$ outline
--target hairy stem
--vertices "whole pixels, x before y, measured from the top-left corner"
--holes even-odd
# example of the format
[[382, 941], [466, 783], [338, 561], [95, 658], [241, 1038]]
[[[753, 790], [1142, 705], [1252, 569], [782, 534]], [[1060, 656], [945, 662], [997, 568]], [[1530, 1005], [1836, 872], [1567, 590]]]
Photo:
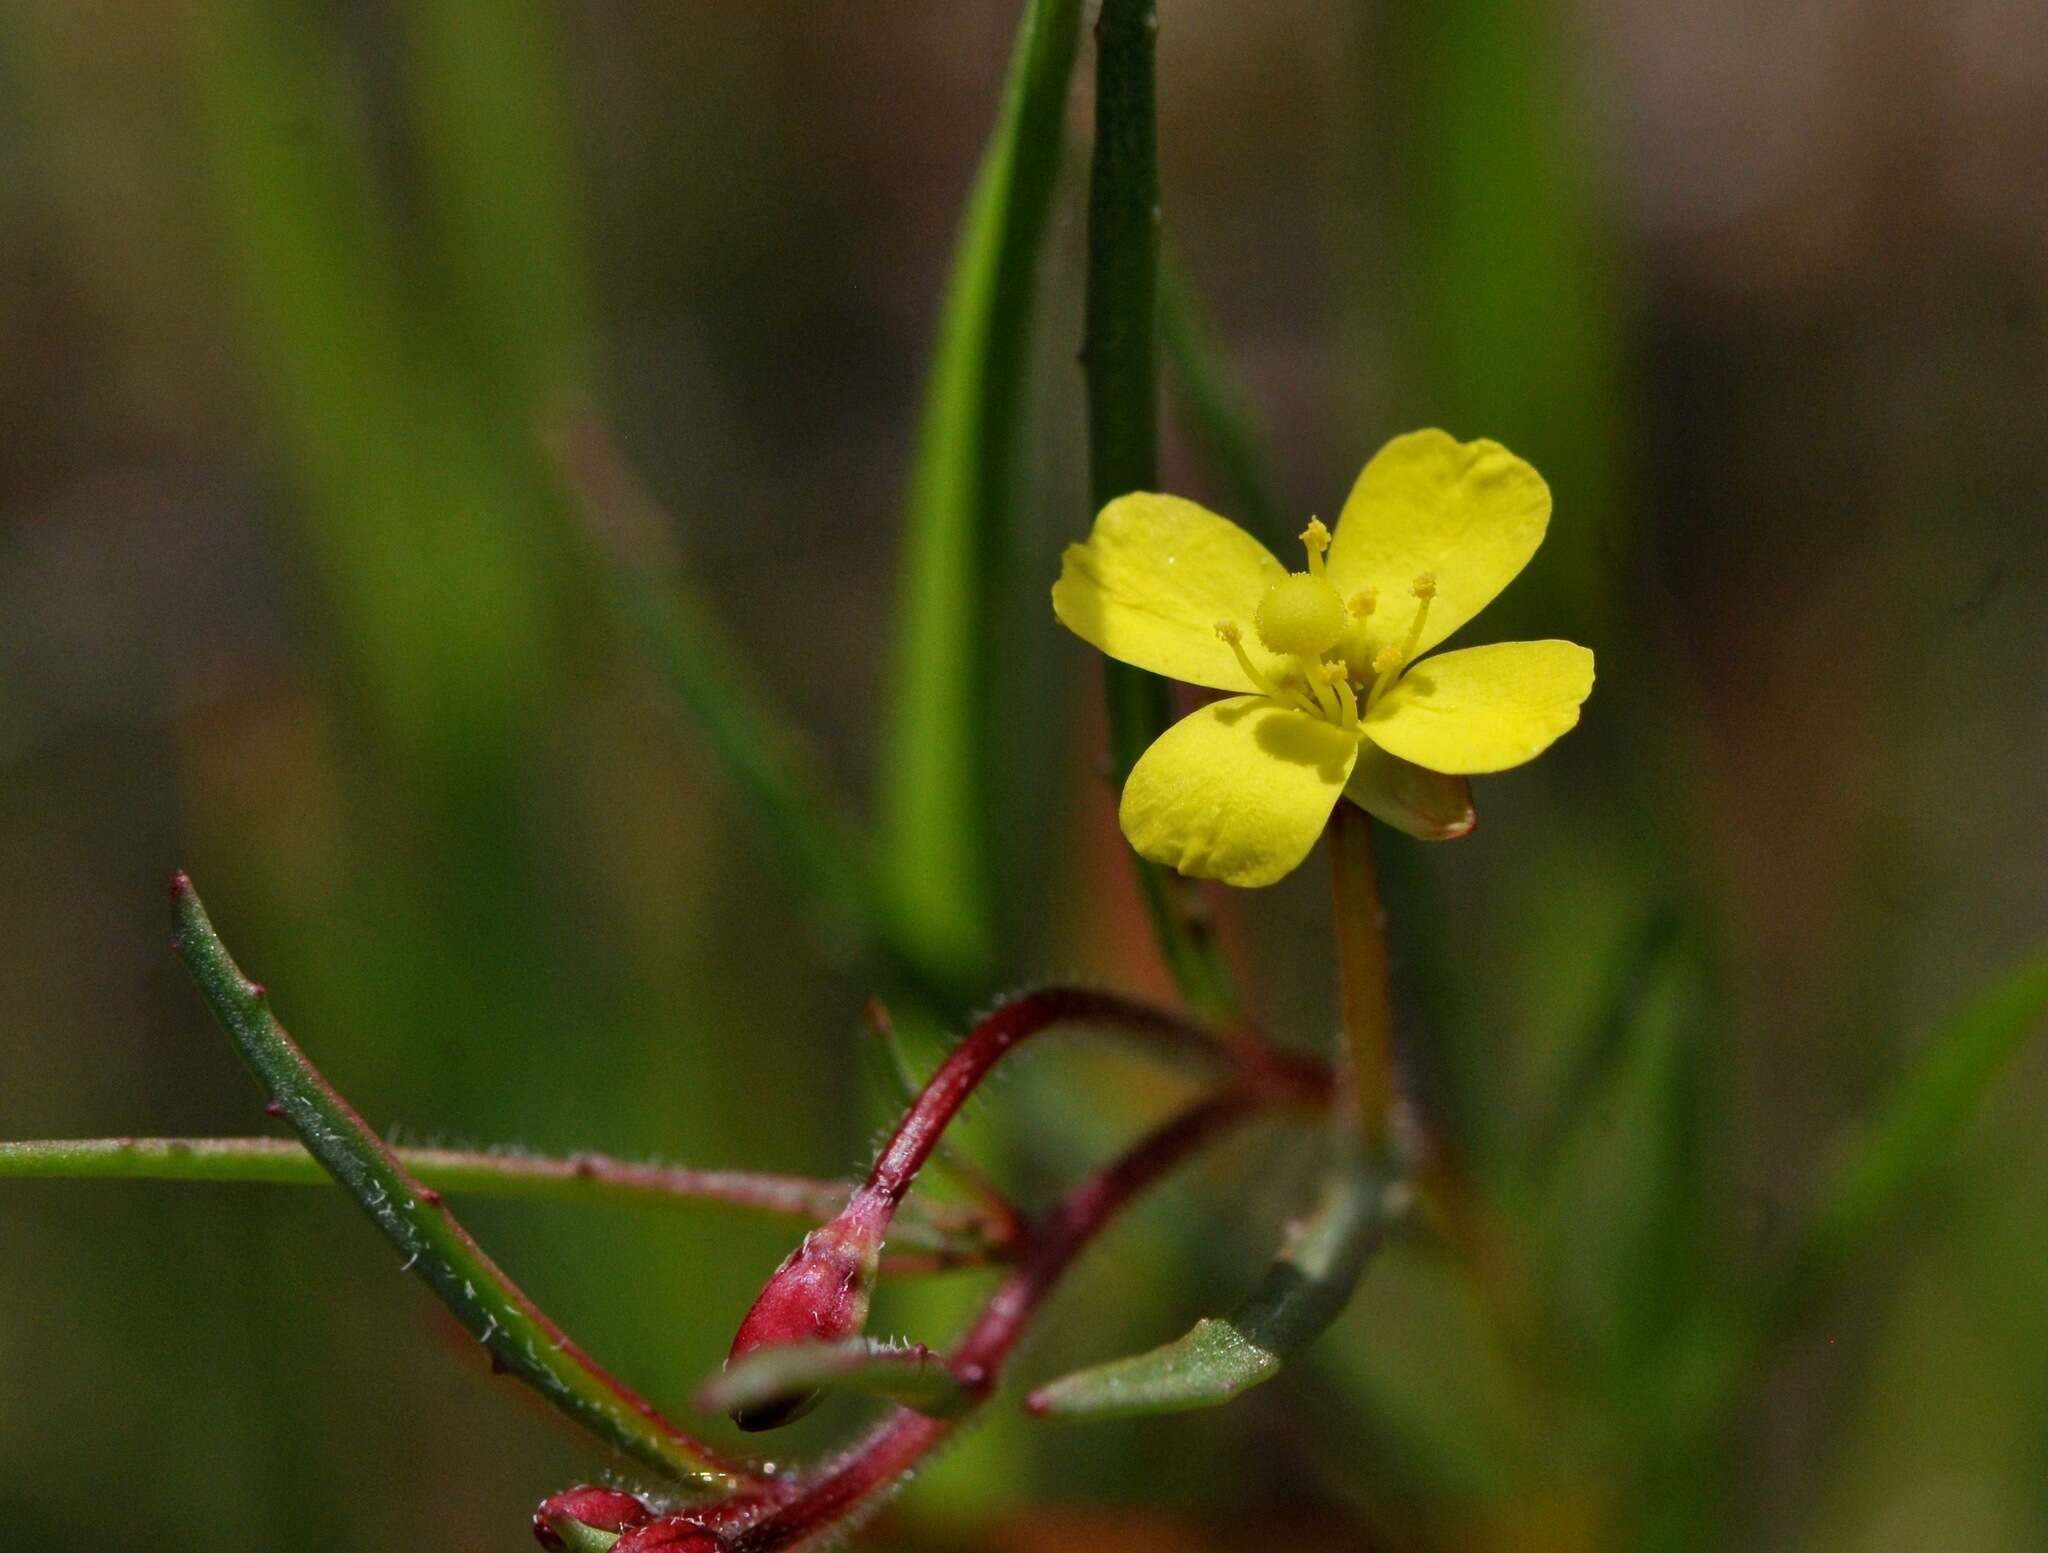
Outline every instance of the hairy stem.
[[[443, 1192], [507, 1198], [585, 1202], [702, 1203], [811, 1222], [832, 1216], [845, 1205], [847, 1184], [822, 1178], [682, 1167], [630, 1161], [592, 1152], [560, 1157], [524, 1153], [394, 1146], [393, 1154], [425, 1186]], [[333, 1179], [300, 1142], [275, 1138], [113, 1138], [0, 1142], [0, 1178], [119, 1179], [311, 1186], [333, 1185]], [[1015, 1236], [1011, 1222], [980, 1211], [906, 1203], [895, 1228], [895, 1240], [947, 1266], [982, 1261]]]

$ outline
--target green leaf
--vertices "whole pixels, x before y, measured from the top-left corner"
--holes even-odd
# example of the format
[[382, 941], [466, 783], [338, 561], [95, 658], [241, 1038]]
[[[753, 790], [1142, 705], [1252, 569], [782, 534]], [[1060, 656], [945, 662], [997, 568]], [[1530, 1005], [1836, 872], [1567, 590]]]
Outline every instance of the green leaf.
[[652, 1406], [598, 1367], [497, 1268], [442, 1203], [439, 1193], [422, 1185], [307, 1060], [272, 1014], [265, 989], [247, 980], [221, 943], [190, 881], [180, 874], [174, 884], [175, 947], [237, 1050], [311, 1153], [353, 1197], [405, 1259], [405, 1267], [425, 1282], [501, 1367], [536, 1389], [566, 1415], [643, 1464], [691, 1487], [721, 1491], [733, 1488], [738, 1473], [708, 1448], [662, 1419]]
[[[1156, 139], [1156, 6], [1153, 0], [1104, 0], [1097, 23], [1096, 128], [1090, 178], [1085, 336], [1082, 355], [1087, 393], [1091, 497], [1095, 511], [1117, 496], [1157, 486], [1158, 272], [1160, 200]], [[1237, 999], [1196, 888], [1189, 880], [1133, 854], [1133, 862], [1161, 956], [1190, 1005], [1218, 1022], [1232, 1018]], [[1167, 681], [1110, 660], [1105, 666], [1111, 776], [1119, 790], [1143, 752], [1172, 720], [1173, 706]]]
[[1157, 1349], [1068, 1375], [1035, 1391], [1028, 1404], [1035, 1414], [1063, 1417], [1119, 1417], [1176, 1412], [1221, 1405], [1278, 1374], [1284, 1363], [1319, 1336], [1341, 1312], [1388, 1227], [1405, 1211], [1409, 1191], [1380, 1171], [1348, 1160], [1332, 1168], [1314, 1211], [1295, 1228], [1256, 1289], [1228, 1317], [1204, 1318], [1182, 1337]]
[[934, 1417], [954, 1417], [968, 1410], [978, 1398], [952, 1375], [942, 1357], [920, 1344], [899, 1346], [863, 1337], [840, 1342], [807, 1342], [756, 1351], [703, 1385], [694, 1401], [703, 1412], [733, 1414], [781, 1401], [789, 1396], [836, 1389], [880, 1397]]
[[[883, 754], [882, 856], [903, 931], [920, 951], [969, 981], [985, 975], [996, 936], [993, 852], [1001, 821], [993, 796], [1004, 720], [1013, 715], [1015, 593], [1019, 539], [1017, 466], [1040, 256], [1063, 156], [1065, 106], [1078, 45], [1081, 0], [1032, 0], [1024, 16], [999, 117], [976, 180], [956, 250], [910, 483], [892, 693], [893, 719]], [[1046, 613], [1038, 608], [1029, 619], [1042, 632]]]

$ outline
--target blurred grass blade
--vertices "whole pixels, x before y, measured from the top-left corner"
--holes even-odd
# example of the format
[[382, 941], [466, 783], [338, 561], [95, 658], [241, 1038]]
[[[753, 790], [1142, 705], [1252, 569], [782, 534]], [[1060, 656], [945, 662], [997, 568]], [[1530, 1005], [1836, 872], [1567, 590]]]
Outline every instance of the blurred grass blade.
[[1903, 1074], [1882, 1106], [1854, 1136], [1788, 1251], [1743, 1297], [1702, 1307], [1639, 1387], [1646, 1417], [1684, 1450], [1723, 1426], [1746, 1378], [1806, 1319], [1914, 1196], [1923, 1193], [1944, 1168], [1986, 1093], [2048, 1019], [2048, 951], [2042, 951], [1994, 982], [1931, 1035], [1917, 1061]]
[[471, 794], [497, 781], [548, 671], [556, 600], [541, 543], [548, 526], [544, 492], [503, 456], [503, 430], [479, 404], [476, 386], [451, 369], [448, 309], [418, 303], [405, 282], [416, 271], [375, 175], [360, 103], [321, 8], [226, 0], [189, 6], [192, 69], [200, 128], [237, 283], [231, 290], [262, 359], [262, 408], [286, 431], [305, 496], [303, 519], [322, 583], [381, 731], [414, 767]]
[[[636, 633], [652, 665], [733, 782], [770, 854], [825, 933], [902, 962], [877, 902], [864, 839], [804, 740], [775, 710], [684, 575], [665, 521], [615, 449], [604, 426], [589, 414], [573, 414], [550, 427], [557, 467], [580, 507], [586, 527], [601, 548], [618, 608]], [[915, 979], [926, 968], [906, 963], [901, 967]]]
[[970, 197], [948, 287], [910, 485], [891, 703], [894, 713], [883, 755], [882, 859], [904, 932], [921, 951], [967, 982], [984, 977], [994, 954], [995, 749], [1003, 719], [1013, 711], [1007, 623], [1016, 617], [1019, 494], [1017, 468], [1040, 254], [1063, 158], [1065, 106], [1078, 45], [1081, 0], [1032, 0], [1025, 11], [1000, 114]]
[[352, 1196], [463, 1326], [481, 1341], [496, 1364], [528, 1383], [572, 1419], [650, 1468], [692, 1487], [721, 1490], [732, 1488], [736, 1475], [716, 1454], [662, 1419], [652, 1406], [599, 1368], [496, 1267], [442, 1204], [438, 1193], [423, 1186], [306, 1059], [271, 1013], [266, 992], [243, 975], [220, 941], [190, 881], [180, 874], [174, 885], [175, 946], [225, 1031], [308, 1149]]
[[731, 1414], [773, 1403], [791, 1395], [838, 1389], [883, 1398], [934, 1417], [954, 1417], [972, 1406], [976, 1396], [954, 1378], [941, 1357], [922, 1345], [896, 1346], [867, 1338], [840, 1342], [812, 1342], [759, 1350], [706, 1383], [697, 1393], [694, 1404], [705, 1413]]
[[1035, 1414], [1064, 1417], [1118, 1417], [1177, 1412], [1221, 1405], [1276, 1375], [1286, 1361], [1318, 1337], [1342, 1311], [1388, 1227], [1405, 1210], [1407, 1191], [1379, 1170], [1347, 1160], [1331, 1169], [1314, 1211], [1295, 1228], [1259, 1285], [1231, 1315], [1201, 1319], [1185, 1336], [1151, 1351], [1068, 1375], [1036, 1390], [1027, 1404]]
[[[1390, 149], [1401, 167], [1401, 270], [1390, 293], [1383, 272], [1359, 276], [1371, 285], [1361, 311], [1399, 330], [1411, 368], [1405, 424], [1438, 424], [1503, 441], [1545, 473], [1561, 514], [1528, 576], [1500, 601], [1502, 631], [1568, 622], [1597, 641], [1615, 568], [1606, 552], [1625, 531], [1629, 399], [1628, 278], [1618, 262], [1613, 220], [1594, 172], [1602, 162], [1584, 143], [1586, 118], [1570, 35], [1549, 6], [1501, 6], [1489, 0], [1439, 0], [1384, 13], [1403, 55], [1394, 72], [1400, 138]], [[1385, 74], [1360, 82], [1359, 101], [1380, 95]]]
[[[813, 1223], [830, 1219], [845, 1206], [849, 1183], [819, 1178], [724, 1170], [700, 1170], [585, 1153], [568, 1156], [393, 1146], [391, 1152], [423, 1185], [434, 1190], [486, 1197], [537, 1200], [718, 1206]], [[118, 1138], [0, 1142], [0, 1179], [106, 1179], [309, 1186], [336, 1184], [322, 1165], [297, 1142], [275, 1138]], [[933, 1209], [913, 1198], [899, 1207], [890, 1240], [904, 1248], [943, 1257], [985, 1257], [997, 1240], [983, 1216], [964, 1209]]]
[[[1156, 140], [1156, 6], [1153, 0], [1104, 0], [1097, 24], [1096, 125], [1090, 177], [1083, 363], [1087, 395], [1091, 499], [1096, 511], [1116, 496], [1157, 486], [1157, 342], [1160, 197]], [[1190, 1006], [1219, 1023], [1233, 1016], [1237, 999], [1193, 882], [1133, 855], [1140, 887], [1163, 959]], [[1105, 661], [1111, 778], [1119, 791], [1133, 766], [1173, 718], [1168, 682], [1122, 663]]]
[[1159, 277], [1159, 322], [1164, 358], [1196, 452], [1220, 484], [1228, 515], [1283, 555], [1301, 523], [1290, 515], [1251, 410], [1224, 365], [1184, 264], [1170, 259], [1162, 264]]
[[[590, 334], [590, 298], [578, 242], [577, 180], [558, 64], [565, 57], [565, 20], [549, 0], [495, 0], [484, 21], [469, 0], [407, 0], [398, 10], [405, 31], [408, 84], [424, 181], [421, 212], [431, 223], [441, 293], [463, 332], [462, 346], [475, 362], [473, 381], [486, 393], [506, 396], [511, 425], [527, 426], [541, 407], [582, 384]], [[514, 445], [531, 460], [532, 448], [523, 436]]]
[[1570, 1149], [1573, 1141], [1593, 1118], [1641, 1028], [1639, 1016], [1643, 1004], [1680, 935], [1681, 917], [1675, 909], [1665, 905], [1649, 913], [1617, 951], [1602, 958], [1602, 986], [1595, 998], [1592, 1020], [1567, 1066], [1545, 1118], [1539, 1124], [1526, 1155], [1529, 1174], [1539, 1183], [1549, 1180]]
[[1860, 1129], [1828, 1181], [1773, 1283], [1769, 1307], [1779, 1325], [1797, 1319], [1878, 1236], [1903, 1205], [1944, 1168], [1988, 1091], [2048, 1019], [2048, 951], [2042, 951], [1995, 982], [1937, 1030], [1872, 1118]]

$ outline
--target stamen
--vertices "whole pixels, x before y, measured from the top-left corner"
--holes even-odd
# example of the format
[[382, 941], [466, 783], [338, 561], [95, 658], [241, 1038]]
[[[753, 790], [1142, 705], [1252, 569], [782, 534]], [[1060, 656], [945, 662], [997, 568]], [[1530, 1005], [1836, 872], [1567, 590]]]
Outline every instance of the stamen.
[[1371, 616], [1376, 610], [1378, 599], [1378, 588], [1368, 586], [1354, 593], [1348, 601], [1348, 608], [1353, 617], [1362, 620]]
[[1324, 664], [1297, 657], [1297, 665], [1308, 688], [1323, 716], [1331, 722], [1341, 722], [1340, 707], [1332, 689]]
[[1350, 684], [1350, 672], [1347, 664], [1341, 661], [1323, 664], [1324, 676], [1338, 699], [1340, 716], [1338, 720], [1341, 726], [1348, 729], [1356, 726], [1358, 714], [1356, 699]]
[[1423, 571], [1415, 578], [1411, 590], [1419, 605], [1401, 650], [1401, 656], [1404, 661], [1411, 661], [1415, 657], [1431, 604], [1437, 593], [1437, 580], [1434, 571]]
[[1320, 579], [1325, 578], [1324, 554], [1331, 542], [1331, 533], [1319, 518], [1313, 516], [1300, 536], [1307, 553], [1309, 574]]
[[1231, 647], [1244, 674], [1258, 692], [1282, 704], [1295, 706], [1303, 710], [1309, 710], [1302, 698], [1279, 687], [1252, 663], [1243, 645], [1241, 630], [1234, 621], [1222, 620], [1215, 624], [1217, 637]]
[[1398, 676], [1406, 655], [1402, 648], [1388, 644], [1374, 658], [1372, 665], [1376, 677], [1367, 699], [1366, 710], [1370, 711], [1389, 688]]

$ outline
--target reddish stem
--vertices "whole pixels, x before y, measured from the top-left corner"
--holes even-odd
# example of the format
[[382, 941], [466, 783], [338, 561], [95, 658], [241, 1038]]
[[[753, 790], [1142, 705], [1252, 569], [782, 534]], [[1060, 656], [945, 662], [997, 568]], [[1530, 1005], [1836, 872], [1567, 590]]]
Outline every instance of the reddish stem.
[[[1181, 1112], [1110, 1164], [1077, 1185], [1034, 1225], [1023, 1262], [994, 1293], [978, 1320], [947, 1361], [957, 1380], [984, 1395], [993, 1390], [1002, 1366], [1064, 1272], [1076, 1258], [1134, 1198], [1225, 1131], [1286, 1092], [1255, 1084], [1237, 1084]], [[799, 1492], [733, 1538], [734, 1553], [776, 1553], [833, 1524], [903, 1476], [950, 1432], [959, 1419], [935, 1419], [906, 1409], [891, 1416], [863, 1442], [812, 1478]]]
[[1053, 987], [1030, 992], [1008, 1003], [979, 1022], [936, 1070], [877, 1158], [862, 1193], [893, 1206], [904, 1195], [957, 1112], [998, 1061], [1028, 1038], [1056, 1025], [1082, 1023], [1110, 1024], [1187, 1046], [1221, 1067], [1230, 1065], [1231, 1055], [1205, 1032], [1169, 1012], [1115, 994], [1071, 987]]
[[[898, 1206], [969, 1096], [1002, 1058], [1032, 1036], [1057, 1024], [1107, 1023], [1197, 1052], [1214, 1065], [1249, 1077], [1273, 1074], [1270, 1064], [1249, 1068], [1244, 1055], [1170, 1013], [1114, 994], [1061, 986], [1024, 994], [980, 1021], [932, 1075], [879, 1155], [867, 1179], [837, 1216], [813, 1231], [770, 1278], [736, 1332], [727, 1362], [737, 1362], [758, 1349], [806, 1341], [839, 1341], [863, 1329], [879, 1257]], [[817, 1393], [805, 1393], [737, 1413], [734, 1421], [749, 1430], [778, 1428], [815, 1403]]]

